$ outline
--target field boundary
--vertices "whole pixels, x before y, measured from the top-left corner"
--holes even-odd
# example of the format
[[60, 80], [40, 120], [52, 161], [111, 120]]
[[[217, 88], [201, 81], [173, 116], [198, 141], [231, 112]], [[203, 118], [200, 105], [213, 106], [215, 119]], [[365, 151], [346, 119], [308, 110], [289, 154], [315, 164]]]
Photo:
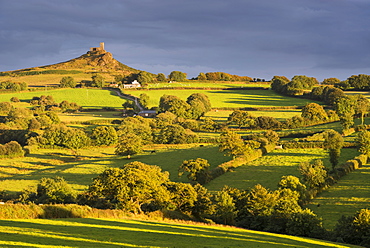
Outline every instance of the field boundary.
[[275, 149], [275, 144], [270, 144], [272, 145], [266, 145], [268, 146], [262, 148], [256, 149], [251, 153], [247, 155], [239, 156], [229, 161], [223, 163], [219, 165], [210, 172], [212, 180], [220, 176], [233, 169], [243, 165], [244, 164], [252, 161], [261, 157], [266, 154]]

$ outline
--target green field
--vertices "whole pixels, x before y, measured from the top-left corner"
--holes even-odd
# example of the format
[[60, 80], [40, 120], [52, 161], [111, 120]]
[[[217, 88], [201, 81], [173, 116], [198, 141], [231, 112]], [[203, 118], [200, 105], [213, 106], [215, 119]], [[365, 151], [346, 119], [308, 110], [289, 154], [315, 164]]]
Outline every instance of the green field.
[[39, 97], [42, 95], [49, 95], [53, 96], [54, 100], [59, 103], [65, 100], [69, 102], [75, 102], [79, 105], [85, 108], [98, 108], [107, 107], [122, 108], [122, 105], [126, 100], [120, 97], [113, 91], [99, 89], [83, 88], [79, 88], [77, 89], [58, 89], [39, 91], [0, 94], [0, 102], [10, 101], [10, 97], [17, 97], [23, 102], [28, 102], [35, 96]]
[[[300, 116], [301, 114], [301, 110], [299, 109], [286, 109], [282, 110], [276, 110], [256, 111], [248, 111], [251, 115], [255, 117], [264, 116], [268, 116], [273, 117], [280, 121], [283, 121], [294, 116]], [[211, 110], [205, 114], [205, 117], [210, 117], [214, 120], [219, 121], [227, 121], [227, 120], [229, 116], [233, 111], [229, 110]]]
[[303, 248], [316, 247], [335, 247], [342, 248], [355, 246], [292, 236], [240, 229], [236, 228], [220, 226], [196, 225], [136, 220], [102, 219], [83, 219], [78, 218], [74, 219], [43, 220], [41, 219], [25, 220], [0, 220], [0, 247], [100, 247], [182, 247], [186, 248], [195, 247], [258, 247], [262, 248], [277, 247], [299, 247]]
[[166, 88], [172, 88], [176, 87], [183, 88], [194, 87], [199, 88], [203, 87], [204, 88], [240, 88], [257, 87], [261, 87], [270, 88], [270, 83], [245, 82], [239, 82], [217, 81], [189, 81], [191, 80], [184, 82], [172, 82], [170, 83], [166, 82], [156, 83], [152, 83], [148, 84], [145, 88], [151, 89]]
[[149, 103], [149, 107], [158, 106], [160, 97], [166, 94], [169, 95], [175, 95], [184, 100], [193, 93], [203, 93], [209, 97], [213, 108], [223, 108], [227, 107], [234, 108], [257, 107], [265, 107], [288, 106], [303, 106], [313, 101], [306, 99], [282, 96], [271, 90], [149, 90], [145, 91], [129, 90], [125, 90], [124, 93], [139, 97], [143, 93], [147, 94], [150, 98]]
[[[214, 191], [220, 190], [225, 185], [242, 189], [247, 189], [252, 187], [257, 184], [261, 184], [263, 186], [272, 190], [277, 189], [277, 185], [283, 175], [291, 175], [300, 177], [298, 169], [299, 163], [316, 159], [323, 159], [325, 166], [330, 168], [329, 157], [326, 150], [322, 149], [279, 149], [271, 152], [258, 159], [236, 168], [231, 172], [229, 172], [213, 180], [208, 184], [206, 186], [209, 190]], [[358, 155], [358, 152], [354, 149], [342, 149], [341, 157], [339, 162], [341, 163]]]
[[[214, 146], [208, 146], [200, 147], [195, 144], [192, 145], [167, 145], [154, 145], [146, 147], [143, 153], [134, 156], [130, 161], [125, 157], [114, 155], [114, 147], [97, 147], [79, 150], [80, 156], [77, 160], [69, 150], [61, 149], [41, 149], [31, 152], [31, 154], [23, 158], [7, 159], [3, 159], [0, 168], [0, 189], [15, 192], [21, 191], [30, 186], [35, 186], [42, 177], [49, 177], [62, 176], [76, 190], [84, 190], [92, 183], [92, 179], [104, 170], [110, 167], [119, 167], [127, 163], [134, 161], [138, 161], [152, 165], [157, 165], [161, 167], [163, 171], [169, 171], [171, 181], [189, 182], [185, 175], [180, 179], [177, 177], [178, 169], [184, 160], [203, 158], [208, 160], [212, 168], [231, 159], [218, 152], [218, 147]], [[155, 154], [150, 153], [152, 150], [156, 150]]]
[[81, 122], [97, 120], [107, 120], [107, 123], [113, 120], [114, 119], [118, 119], [122, 120], [122, 112], [118, 111], [96, 111], [92, 112], [87, 112], [67, 113], [58, 113], [58, 115], [61, 121], [66, 123], [75, 122]]
[[336, 184], [325, 191], [312, 201], [312, 202], [308, 207], [312, 209], [317, 214], [325, 219], [325, 227], [329, 229], [333, 229], [338, 219], [343, 215], [352, 216], [361, 209], [369, 208], [370, 204], [370, 164], [356, 170], [345, 176]]

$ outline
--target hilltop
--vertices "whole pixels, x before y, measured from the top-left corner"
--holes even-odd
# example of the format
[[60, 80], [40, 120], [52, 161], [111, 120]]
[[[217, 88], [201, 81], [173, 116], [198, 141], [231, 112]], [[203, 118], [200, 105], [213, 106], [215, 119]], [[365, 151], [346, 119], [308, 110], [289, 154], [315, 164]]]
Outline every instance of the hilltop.
[[74, 77], [76, 81], [90, 80], [93, 73], [99, 73], [103, 74], [107, 81], [114, 81], [114, 77], [117, 75], [122, 75], [124, 76], [140, 72], [139, 70], [132, 68], [120, 62], [114, 58], [112, 53], [108, 52], [104, 49], [104, 43], [100, 43], [100, 47], [93, 47], [84, 54], [76, 58], [67, 61], [54, 64], [29, 68], [11, 71], [0, 72], [0, 81], [6, 81], [25, 82], [30, 86], [46, 86], [58, 84], [61, 78], [65, 76], [70, 76]]

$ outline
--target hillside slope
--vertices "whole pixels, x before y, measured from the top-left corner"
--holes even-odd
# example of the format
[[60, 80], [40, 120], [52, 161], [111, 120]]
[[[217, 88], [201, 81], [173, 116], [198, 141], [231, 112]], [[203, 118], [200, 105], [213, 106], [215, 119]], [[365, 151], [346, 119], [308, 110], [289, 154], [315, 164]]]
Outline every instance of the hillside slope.
[[89, 219], [78, 218], [74, 219], [36, 219], [0, 220], [0, 232], [4, 234], [0, 239], [0, 245], [8, 246], [29, 247], [59, 247], [67, 245], [71, 247], [173, 247], [181, 248], [196, 247], [254, 247], [267, 248], [274, 247], [278, 248], [283, 247], [299, 247], [303, 248], [320, 247], [335, 247], [339, 248], [354, 247], [358, 246], [335, 243], [320, 240], [277, 234], [228, 227], [216, 226], [196, 225], [150, 221], [114, 219]]
[[63, 62], [55, 64], [29, 68], [12, 71], [0, 72], [0, 82], [6, 81], [19, 82], [25, 82], [30, 86], [50, 86], [58, 84], [62, 77], [67, 76], [71, 76], [76, 80], [74, 81], [91, 80], [92, 73], [99, 73], [103, 75], [108, 82], [113, 82], [116, 75], [122, 75], [124, 76], [140, 72], [139, 70], [132, 68], [120, 62], [113, 57], [112, 53], [108, 52], [103, 49], [100, 49], [95, 51], [90, 51], [76, 58]]

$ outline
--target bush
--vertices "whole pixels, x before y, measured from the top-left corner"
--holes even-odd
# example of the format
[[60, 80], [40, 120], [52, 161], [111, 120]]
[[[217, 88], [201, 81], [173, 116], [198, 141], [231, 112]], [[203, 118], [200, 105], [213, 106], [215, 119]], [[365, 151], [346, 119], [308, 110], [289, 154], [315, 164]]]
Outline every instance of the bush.
[[13, 97], [9, 100], [12, 102], [20, 102], [19, 98], [15, 97]]
[[37, 203], [47, 204], [50, 203], [58, 204], [65, 203], [73, 203], [76, 201], [76, 197], [75, 193], [65, 180], [61, 177], [57, 177], [53, 178], [42, 178], [37, 186], [37, 190], [36, 194], [30, 194], [29, 200], [33, 200]]
[[221, 176], [222, 175], [228, 171], [234, 168], [241, 166], [241, 165], [254, 160], [258, 158], [263, 156], [264, 152], [263, 149], [255, 149], [249, 152], [248, 151], [248, 155], [237, 157], [234, 159], [223, 163], [219, 165], [215, 168], [211, 170], [210, 171], [210, 175], [212, 180], [217, 177]]
[[370, 247], [370, 209], [362, 209], [354, 215], [349, 217], [343, 216], [338, 222], [335, 228], [334, 232], [337, 239], [343, 242], [359, 245], [367, 247]]
[[1, 145], [0, 143], [0, 157], [5, 158], [23, 157], [25, 153], [21, 146], [18, 142], [14, 141], [10, 141], [12, 142], [6, 143], [5, 145]]
[[360, 167], [366, 164], [368, 159], [368, 156], [363, 154], [356, 156], [354, 159], [359, 161]]
[[287, 224], [286, 233], [290, 235], [308, 237], [322, 238], [325, 233], [325, 230], [322, 225], [322, 219], [320, 218], [310, 210], [306, 209], [302, 211], [297, 213], [293, 213], [291, 217], [288, 221]]

